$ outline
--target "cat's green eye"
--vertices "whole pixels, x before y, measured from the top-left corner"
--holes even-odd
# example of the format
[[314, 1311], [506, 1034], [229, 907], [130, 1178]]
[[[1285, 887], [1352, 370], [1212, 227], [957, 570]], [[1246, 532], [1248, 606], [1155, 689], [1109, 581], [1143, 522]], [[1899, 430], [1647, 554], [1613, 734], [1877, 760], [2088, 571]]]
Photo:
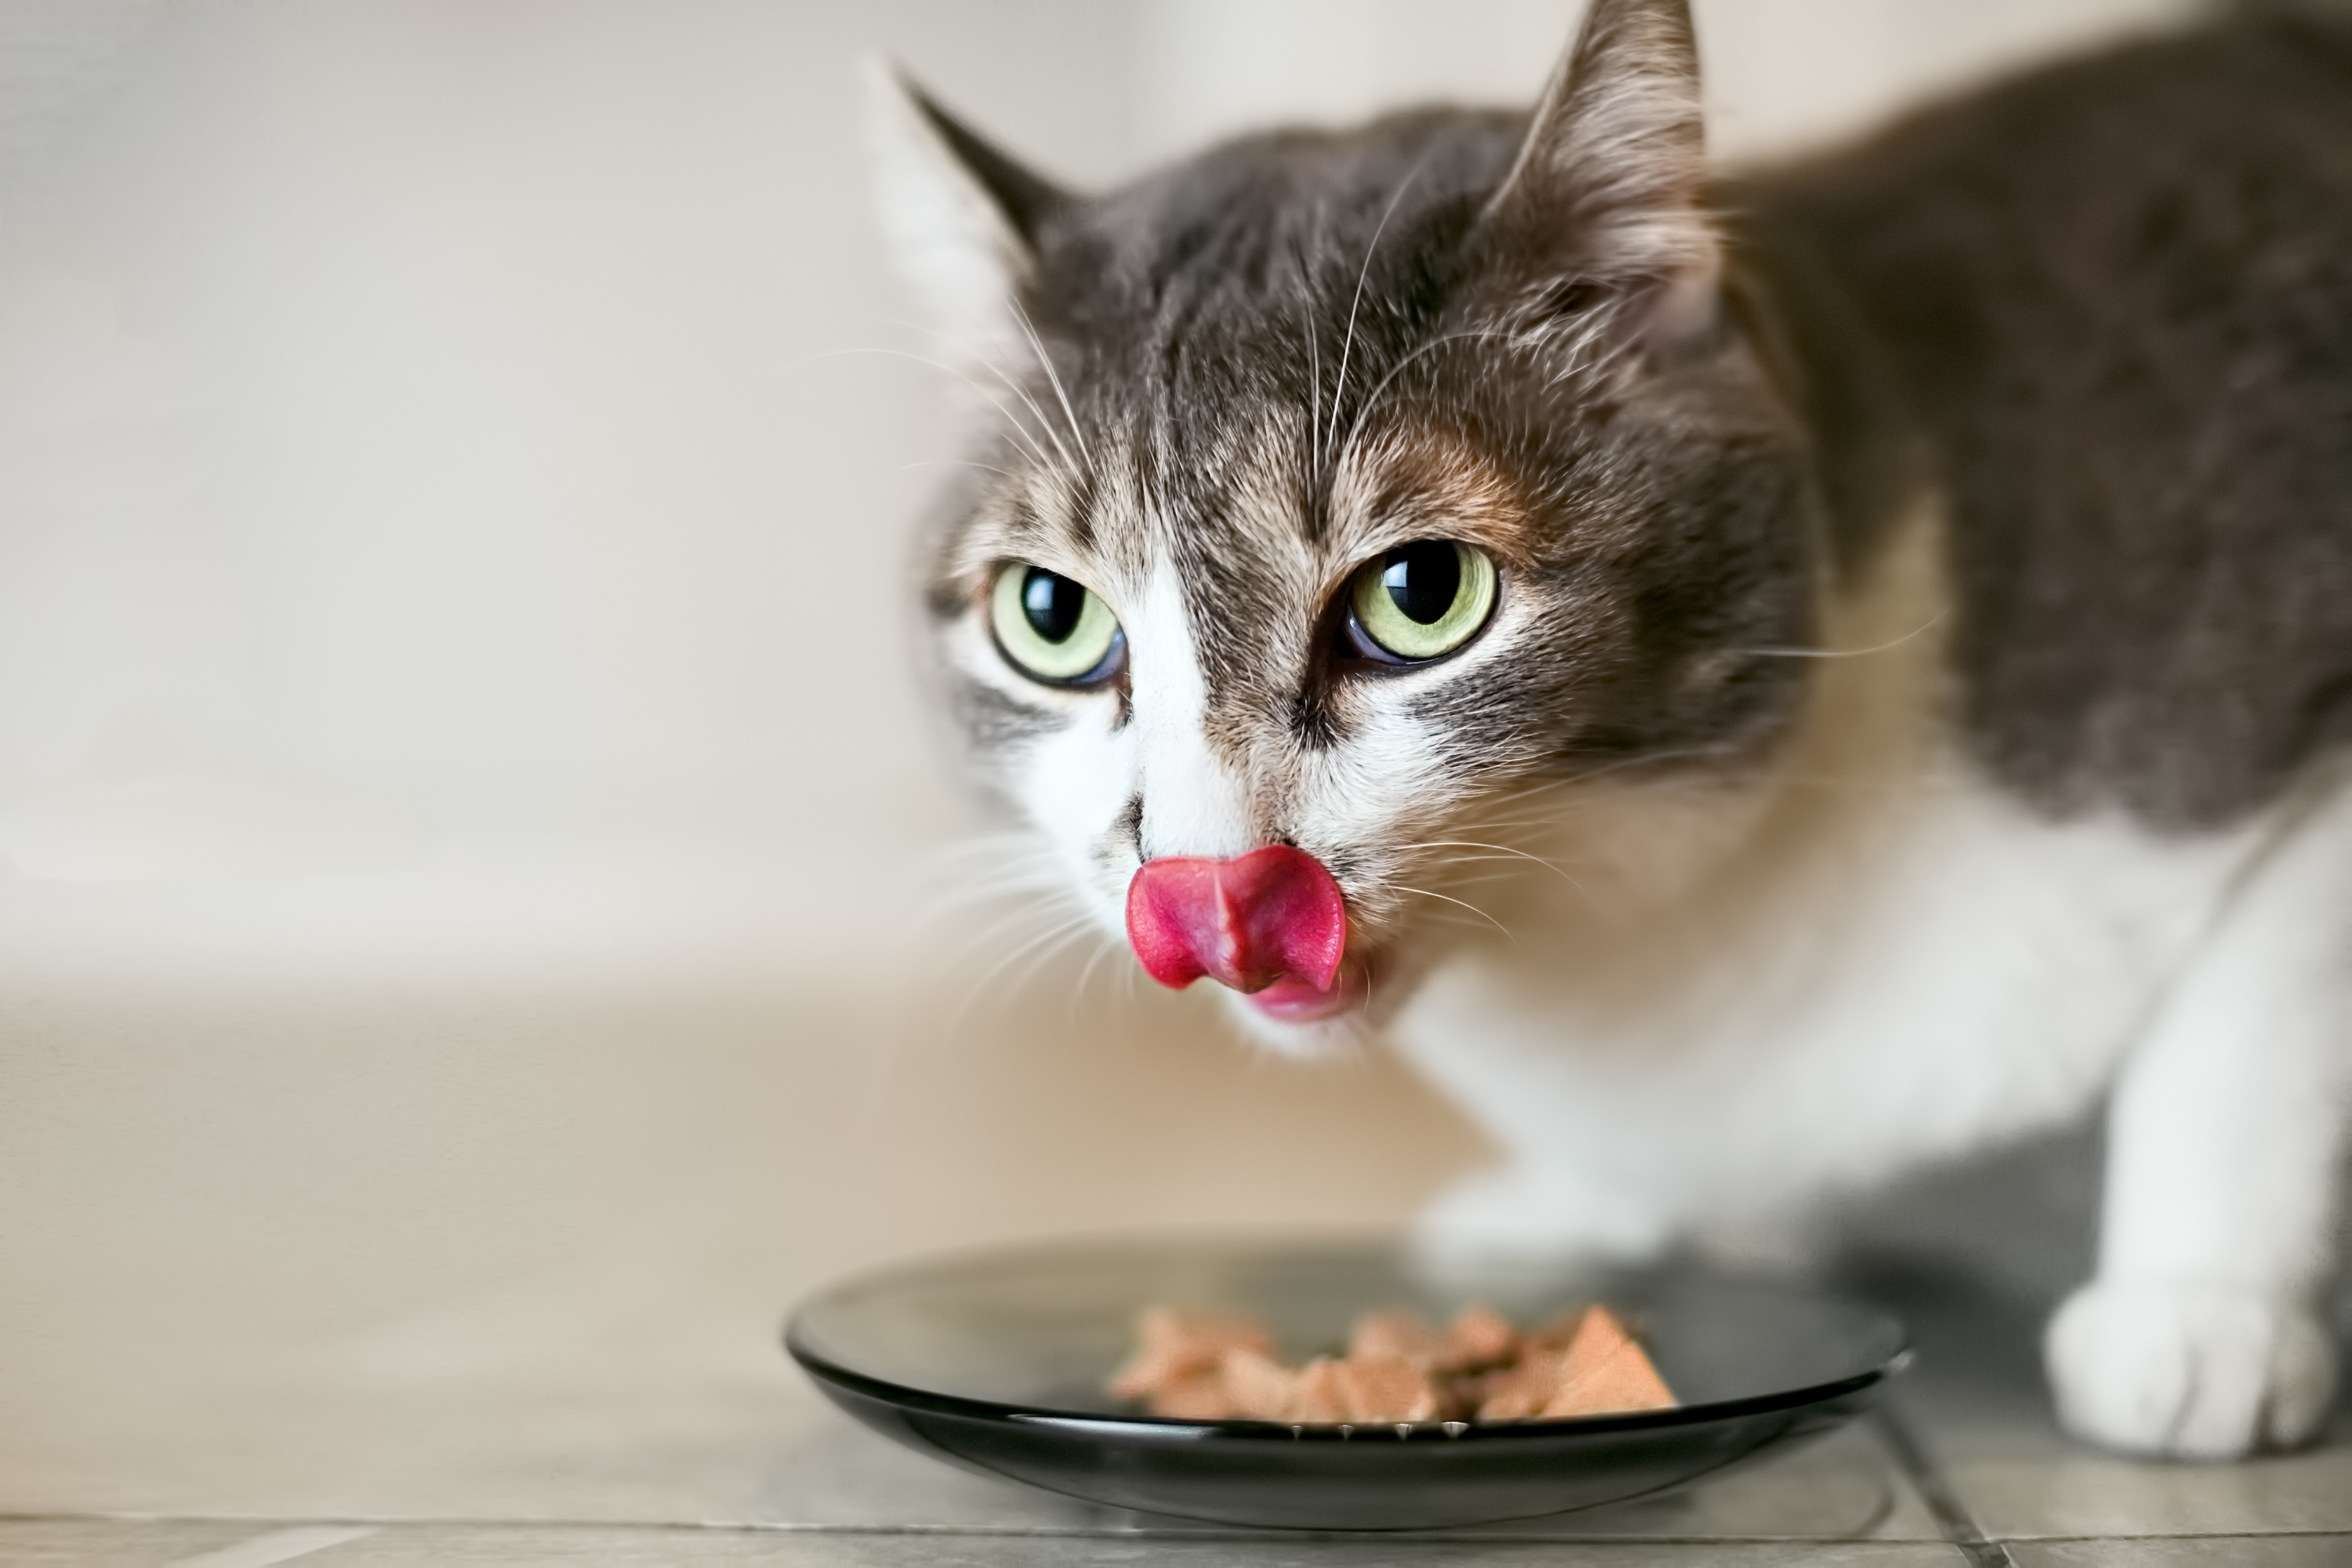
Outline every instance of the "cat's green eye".
[[1486, 623], [1497, 598], [1497, 573], [1491, 558], [1475, 546], [1451, 541], [1419, 541], [1391, 549], [1358, 570], [1350, 589], [1349, 630], [1360, 653], [1384, 662], [1420, 662], [1444, 657], [1466, 644]]
[[1020, 671], [1045, 683], [1063, 685], [1087, 684], [1116, 672], [1124, 640], [1118, 620], [1098, 595], [1070, 578], [1025, 563], [1014, 563], [999, 569], [989, 595], [991, 626], [996, 642], [1005, 658]]

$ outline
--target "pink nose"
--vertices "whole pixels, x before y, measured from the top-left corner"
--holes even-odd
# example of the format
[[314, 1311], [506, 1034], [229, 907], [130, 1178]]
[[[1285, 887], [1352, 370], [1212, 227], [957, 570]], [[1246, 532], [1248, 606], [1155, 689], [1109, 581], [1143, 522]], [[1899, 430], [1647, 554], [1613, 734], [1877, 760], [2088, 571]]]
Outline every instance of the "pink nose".
[[1255, 993], [1291, 976], [1319, 993], [1330, 992], [1339, 974], [1348, 935], [1342, 893], [1328, 871], [1312, 856], [1288, 846], [1271, 846], [1230, 858], [1166, 857], [1145, 863], [1129, 883], [1126, 918], [1131, 946], [1147, 973], [1165, 985], [1181, 989], [1204, 974], [1242, 993]]

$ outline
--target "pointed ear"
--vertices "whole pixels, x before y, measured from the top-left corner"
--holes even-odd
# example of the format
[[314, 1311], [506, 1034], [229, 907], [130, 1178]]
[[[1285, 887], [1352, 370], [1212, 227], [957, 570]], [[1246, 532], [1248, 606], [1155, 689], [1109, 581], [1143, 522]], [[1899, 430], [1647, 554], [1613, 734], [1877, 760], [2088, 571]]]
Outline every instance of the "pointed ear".
[[1010, 302], [1033, 272], [1040, 227], [1073, 198], [970, 130], [887, 61], [872, 59], [866, 63], [868, 113], [883, 227], [898, 268], [940, 329], [970, 354], [999, 353], [1021, 342]]
[[1565, 286], [1595, 285], [1612, 292], [1642, 292], [1654, 327], [1669, 337], [1692, 330], [1709, 317], [1721, 263], [1721, 242], [1706, 209], [1706, 163], [1696, 54], [1686, 0], [1592, 0], [1578, 37], [1547, 87], [1513, 167], [1480, 219], [1502, 254], [1544, 264]]

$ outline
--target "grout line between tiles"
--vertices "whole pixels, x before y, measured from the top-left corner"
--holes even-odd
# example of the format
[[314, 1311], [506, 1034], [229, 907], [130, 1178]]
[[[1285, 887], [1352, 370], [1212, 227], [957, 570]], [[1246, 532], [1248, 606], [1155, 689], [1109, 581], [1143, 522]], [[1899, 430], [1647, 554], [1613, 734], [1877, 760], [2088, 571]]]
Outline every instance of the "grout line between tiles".
[[677, 1534], [709, 1533], [835, 1536], [1175, 1542], [1385, 1542], [1402, 1545], [1535, 1545], [1565, 1547], [1732, 1546], [1817, 1546], [1849, 1543], [1851, 1537], [1752, 1534], [1564, 1535], [1508, 1532], [1351, 1531], [1276, 1530], [1211, 1526], [1162, 1535], [1133, 1529], [1040, 1526], [817, 1524], [734, 1521], [602, 1520], [549, 1517], [340, 1516], [299, 1519], [261, 1515], [113, 1511], [0, 1511], [0, 1526], [26, 1523], [138, 1523], [163, 1524], [237, 1523], [294, 1530], [350, 1530], [354, 1537], [373, 1531], [458, 1528], [488, 1531], [565, 1530]]
[[1891, 1401], [1881, 1402], [1870, 1415], [1896, 1463], [1920, 1496], [1948, 1542], [1967, 1558], [1972, 1568], [2017, 1568], [2016, 1561], [2002, 1542], [1988, 1537], [1912, 1428], [1895, 1411]]
[[[563, 1530], [655, 1533], [719, 1533], [1129, 1541], [1281, 1541], [1384, 1540], [1397, 1543], [1591, 1546], [1791, 1546], [1841, 1544], [1848, 1538], [1778, 1535], [1630, 1535], [1578, 1537], [1508, 1534], [1444, 1536], [1432, 1533], [1203, 1530], [1160, 1537], [1135, 1530], [973, 1525], [820, 1525], [738, 1521], [600, 1520], [546, 1516], [320, 1516], [0, 1509], [0, 1526], [72, 1523], [236, 1524], [278, 1527], [278, 1535], [332, 1531], [340, 1540], [302, 1543], [310, 1551], [376, 1531], [457, 1528], [492, 1531]], [[2017, 1567], [2005, 1542], [1986, 1536], [1946, 1489], [1950, 1515], [1937, 1508], [1927, 1473], [1909, 1469], [1906, 1433], [1881, 1433], [1913, 1483], [1953, 1544], [1974, 1563]], [[2300, 1527], [2271, 1530], [2197, 1530], [2121, 1535], [2110, 1533], [2038, 1533], [2010, 1539], [2041, 1544], [2293, 1540], [2352, 1541], [2352, 1531]]]

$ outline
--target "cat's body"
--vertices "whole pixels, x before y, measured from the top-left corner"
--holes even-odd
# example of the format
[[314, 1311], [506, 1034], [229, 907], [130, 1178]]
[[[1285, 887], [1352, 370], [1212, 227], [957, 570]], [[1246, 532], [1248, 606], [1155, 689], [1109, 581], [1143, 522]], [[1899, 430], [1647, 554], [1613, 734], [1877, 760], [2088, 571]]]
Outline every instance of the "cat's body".
[[[1509, 1160], [1437, 1205], [1433, 1246], [1646, 1252], [1688, 1237], [1768, 1228], [1830, 1194], [2072, 1115], [2114, 1090], [2100, 1273], [2053, 1325], [2052, 1371], [2069, 1421], [2093, 1437], [2150, 1452], [2230, 1453], [2315, 1430], [2333, 1386], [2325, 1331], [2352, 1075], [2352, 800], [2335, 748], [2352, 714], [2352, 39], [2315, 26], [2246, 27], [2063, 69], [1925, 120], [1855, 154], [1709, 191], [1700, 166], [1687, 18], [1664, 0], [1602, 0], [1535, 120], [1446, 110], [1240, 142], [1094, 202], [1062, 196], [923, 105], [900, 144], [949, 154], [900, 184], [909, 254], [1012, 410], [941, 531], [929, 584], [944, 689], [992, 783], [1040, 830], [1087, 902], [1156, 952], [1132, 897], [1144, 868], [1231, 866], [1283, 844], [1346, 897], [1345, 966], [1297, 963], [1241, 1016], [1286, 1049], [1360, 1027], [1383, 1033], [1490, 1130]], [[1466, 637], [1407, 658], [1365, 629], [1364, 573], [1427, 569], [1426, 541], [1455, 542], [1454, 605], [1491, 559], [1490, 593]], [[1087, 669], [1052, 662], [1089, 625], [1110, 641]], [[1108, 610], [1083, 623], [1050, 592]]]

